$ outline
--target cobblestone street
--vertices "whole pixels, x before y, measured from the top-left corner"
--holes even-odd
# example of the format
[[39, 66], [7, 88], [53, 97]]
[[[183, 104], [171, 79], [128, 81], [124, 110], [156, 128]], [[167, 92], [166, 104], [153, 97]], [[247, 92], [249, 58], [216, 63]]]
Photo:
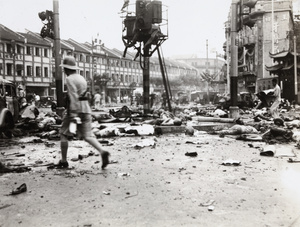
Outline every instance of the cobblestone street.
[[[32, 171], [24, 173], [10, 173], [1, 175], [0, 226], [4, 227], [13, 226], [299, 226], [299, 219], [300, 198], [297, 192], [300, 184], [299, 164], [287, 162], [288, 158], [265, 157], [260, 155], [259, 149], [250, 147], [248, 142], [239, 141], [229, 137], [221, 138], [216, 135], [209, 135], [205, 134], [192, 137], [181, 134], [166, 134], [159, 137], [119, 137], [107, 139], [109, 146], [105, 147], [111, 152], [111, 163], [106, 170], [101, 170], [101, 163], [100, 156], [88, 156], [89, 151], [95, 151], [83, 141], [72, 141], [70, 145], [69, 157], [71, 170], [47, 170], [47, 167], [33, 167]], [[5, 154], [19, 152], [26, 156], [16, 157], [12, 156], [5, 162], [30, 164], [40, 160], [44, 163], [56, 162], [60, 159], [59, 144], [56, 140], [55, 145], [50, 148], [43, 144], [23, 143], [22, 149], [20, 145], [12, 145], [9, 149], [5, 148]], [[12, 196], [4, 196], [23, 183], [27, 184], [27, 192]], [[155, 140], [155, 145], [137, 149], [133, 145], [146, 139]], [[221, 165], [229, 159], [239, 161], [241, 165]], [[197, 157], [186, 156], [185, 152], [197, 152]], [[23, 138], [23, 142], [29, 141], [34, 138]], [[82, 160], [77, 159], [78, 155], [82, 155]]]

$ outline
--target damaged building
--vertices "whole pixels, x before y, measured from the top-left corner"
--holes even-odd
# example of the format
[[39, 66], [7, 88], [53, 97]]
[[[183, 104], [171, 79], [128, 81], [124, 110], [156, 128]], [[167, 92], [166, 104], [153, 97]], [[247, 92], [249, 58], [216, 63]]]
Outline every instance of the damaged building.
[[[291, 103], [295, 98], [295, 91], [294, 86], [295, 82], [295, 78], [299, 80], [299, 72], [294, 72], [299, 66], [300, 57], [299, 28], [299, 18], [297, 14], [298, 11], [294, 9], [292, 0], [273, 1], [261, 0], [245, 0], [239, 2], [240, 18], [240, 25], [235, 45], [238, 45], [238, 92], [246, 92], [257, 93], [263, 90], [272, 88], [271, 80], [275, 77], [279, 79], [282, 92], [282, 97], [288, 99]], [[230, 66], [230, 37], [231, 31], [230, 24], [231, 16], [226, 24], [225, 34], [227, 40], [224, 44], [224, 49], [226, 53], [227, 66]], [[228, 77], [231, 75], [228, 69]], [[293, 67], [295, 63], [298, 67]], [[294, 53], [296, 56], [294, 59]]]

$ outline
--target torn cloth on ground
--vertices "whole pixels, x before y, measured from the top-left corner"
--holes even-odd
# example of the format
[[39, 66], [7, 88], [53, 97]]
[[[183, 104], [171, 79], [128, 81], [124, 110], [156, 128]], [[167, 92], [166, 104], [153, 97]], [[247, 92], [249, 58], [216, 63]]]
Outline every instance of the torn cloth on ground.
[[152, 139], [144, 139], [143, 141], [133, 145], [133, 147], [138, 148], [143, 148], [149, 146], [153, 146], [155, 145], [155, 141]]
[[261, 141], [263, 140], [262, 136], [255, 134], [242, 134], [236, 137], [237, 140], [250, 141]]
[[124, 129], [126, 134], [128, 132], [136, 131], [137, 135], [143, 136], [146, 135], [153, 135], [154, 133], [154, 129], [153, 125], [147, 124], [142, 124], [144, 125], [134, 126], [129, 126]]
[[295, 154], [293, 148], [291, 146], [273, 145], [268, 145], [263, 148], [263, 149], [260, 153], [260, 155], [265, 156], [285, 157], [295, 157]]
[[227, 135], [233, 135], [250, 134], [257, 134], [258, 132], [256, 128], [255, 130], [255, 128], [251, 126], [241, 125], [235, 125], [230, 128], [226, 130], [222, 130], [221, 129], [220, 134]]

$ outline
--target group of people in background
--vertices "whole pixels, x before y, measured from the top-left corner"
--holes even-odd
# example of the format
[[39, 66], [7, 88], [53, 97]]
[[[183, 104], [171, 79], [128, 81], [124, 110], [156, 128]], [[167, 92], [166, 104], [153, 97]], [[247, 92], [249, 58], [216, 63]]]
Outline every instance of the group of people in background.
[[18, 95], [19, 104], [21, 108], [26, 105], [30, 104], [30, 105], [34, 104], [36, 107], [40, 107], [41, 103], [41, 99], [40, 95], [33, 93], [26, 94], [26, 93], [22, 86], [20, 84], [18, 87], [18, 92], [17, 97]]
[[[41, 105], [41, 98], [39, 94], [32, 93], [27, 95], [24, 89], [20, 84], [18, 87], [18, 93], [19, 103], [21, 108], [24, 106], [34, 104], [38, 109]], [[104, 102], [104, 97], [103, 91], [100, 95], [100, 90], [96, 90], [95, 94], [93, 96], [91, 93], [89, 89], [88, 89], [86, 93], [87, 98], [90, 105], [91, 106], [93, 106], [95, 110], [100, 110], [104, 103], [110, 104], [112, 100], [108, 95], [106, 98], [106, 102]], [[274, 92], [273, 93], [274, 100], [272, 104], [269, 109], [271, 114], [273, 118], [278, 118], [279, 114], [278, 109], [281, 102], [281, 90], [278, 84], [277, 78], [272, 80]], [[136, 94], [134, 98], [133, 95], [130, 99], [130, 105], [142, 105], [143, 103], [143, 99], [142, 95]], [[151, 107], [156, 104], [157, 100], [157, 95], [156, 97], [153, 93], [150, 97], [150, 105]], [[164, 91], [161, 96], [162, 100], [162, 107], [166, 109], [166, 96]], [[125, 100], [123, 100], [121, 98], [120, 102]]]
[[[69, 127], [72, 122], [76, 122], [79, 135], [87, 142], [95, 148], [101, 154], [102, 162], [102, 170], [109, 164], [109, 159], [110, 153], [102, 148], [100, 144], [92, 134], [91, 125], [92, 120], [91, 115], [92, 111], [91, 108], [92, 104], [96, 110], [100, 110], [101, 106], [104, 102], [105, 95], [96, 90], [94, 95], [91, 94], [86, 81], [82, 76], [77, 73], [77, 66], [74, 57], [68, 56], [63, 60], [63, 64], [61, 66], [64, 70], [64, 72], [67, 76], [66, 80], [68, 101], [66, 106], [66, 110], [64, 113], [62, 126], [60, 131], [61, 135], [61, 158], [57, 166], [61, 168], [68, 168], [69, 165], [67, 160], [68, 142], [68, 137], [71, 132]], [[279, 117], [278, 109], [281, 101], [281, 90], [276, 79], [272, 80], [274, 88], [273, 96], [275, 97], [272, 106], [268, 109], [273, 118]], [[18, 88], [18, 94], [20, 103], [27, 102], [29, 104], [33, 104], [37, 107], [40, 106], [41, 97], [37, 94], [27, 95], [21, 85]], [[151, 107], [156, 104], [157, 99], [162, 100], [162, 107], [166, 108], [167, 98], [165, 92], [159, 97], [155, 95], [151, 95]]]

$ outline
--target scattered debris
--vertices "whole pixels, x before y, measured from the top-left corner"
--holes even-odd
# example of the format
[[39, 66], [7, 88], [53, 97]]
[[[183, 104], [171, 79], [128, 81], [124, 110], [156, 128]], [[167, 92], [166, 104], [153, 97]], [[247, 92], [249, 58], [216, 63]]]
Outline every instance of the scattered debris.
[[134, 148], [142, 148], [150, 146], [152, 147], [155, 146], [155, 141], [152, 139], [143, 139], [143, 141], [133, 145]]
[[115, 160], [110, 160], [109, 164], [117, 164], [119, 162]]
[[0, 210], [3, 209], [4, 209], [13, 205], [15, 204], [7, 204], [2, 206], [1, 205]]
[[275, 151], [275, 155], [273, 156], [278, 157], [294, 157], [296, 156], [292, 147], [288, 146], [277, 146]]
[[210, 200], [204, 203], [200, 203], [200, 206], [205, 207], [207, 207], [213, 205], [215, 202], [215, 200]]
[[289, 157], [288, 162], [293, 163], [300, 163], [300, 160], [297, 160], [290, 158]]
[[209, 144], [209, 142], [208, 141], [202, 142], [204, 141], [186, 141], [186, 144], [198, 144], [196, 145], [203, 144]]
[[254, 148], [260, 148], [265, 144], [263, 143], [256, 142], [248, 144], [249, 147]]
[[106, 195], [110, 195], [110, 192], [106, 191], [103, 191], [103, 194]]
[[185, 156], [195, 157], [198, 156], [198, 153], [196, 152], [187, 152], [186, 151]]
[[237, 166], [241, 165], [241, 162], [237, 160], [236, 160], [229, 159], [224, 161], [223, 160], [222, 165], [229, 166]]
[[27, 172], [31, 170], [32, 169], [26, 166], [24, 168], [24, 166], [13, 168], [9, 168], [5, 166], [5, 165], [0, 162], [0, 173], [18, 173]]
[[185, 134], [191, 136], [193, 136], [195, 131], [193, 127], [191, 126], [186, 126], [185, 130]]
[[27, 185], [24, 183], [17, 188], [13, 190], [10, 194], [11, 195], [15, 195], [20, 194], [27, 191]]
[[248, 125], [235, 125], [230, 128], [226, 130], [226, 129], [219, 131], [219, 134], [222, 135], [233, 135], [250, 134], [258, 134], [258, 133], [257, 129], [252, 126]]
[[130, 173], [120, 173], [117, 175], [121, 177], [122, 176], [130, 176]]
[[265, 156], [283, 157], [295, 157], [295, 155], [294, 151], [292, 147], [287, 145], [283, 146], [284, 145], [266, 145], [262, 150], [260, 153], [260, 155]]
[[236, 137], [237, 140], [250, 141], [263, 141], [263, 139], [261, 135], [253, 134], [242, 134]]
[[274, 156], [276, 148], [274, 145], [267, 145], [267, 147], [266, 145], [260, 153], [261, 156]]
[[215, 207], [213, 206], [208, 206], [208, 211], [213, 211]]

